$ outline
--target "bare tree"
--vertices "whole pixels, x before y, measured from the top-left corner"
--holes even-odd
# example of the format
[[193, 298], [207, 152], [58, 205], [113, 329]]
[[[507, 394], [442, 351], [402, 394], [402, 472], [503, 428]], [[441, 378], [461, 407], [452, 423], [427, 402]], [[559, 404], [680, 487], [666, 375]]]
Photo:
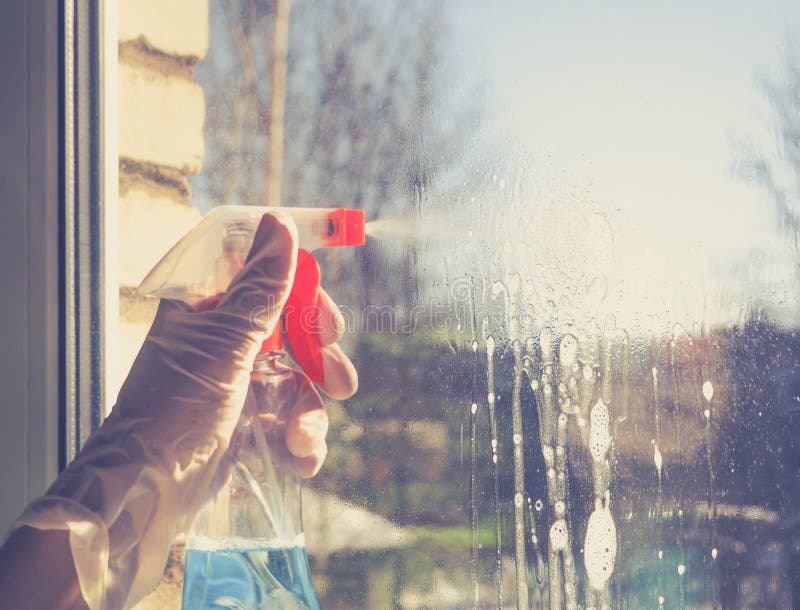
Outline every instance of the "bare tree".
[[271, 206], [280, 206], [282, 202], [282, 189], [284, 161], [285, 108], [287, 85], [287, 66], [289, 27], [289, 14], [292, 0], [275, 0], [273, 13], [272, 42], [268, 75], [271, 83], [270, 94], [268, 130], [269, 153], [267, 173], [266, 200]]
[[737, 172], [764, 188], [775, 211], [779, 223], [791, 241], [800, 272], [800, 49], [795, 42], [787, 38], [785, 59], [780, 74], [763, 74], [759, 80], [761, 89], [770, 107], [770, 126], [773, 148], [768, 150], [751, 141], [744, 144], [736, 163]]
[[[432, 183], [455, 162], [469, 132], [463, 125], [475, 116], [461, 116], [448, 105], [450, 91], [445, 80], [446, 15], [439, 2], [390, 0], [379, 2], [364, 0], [293, 0], [289, 22], [283, 136], [271, 125], [280, 115], [280, 100], [273, 96], [275, 69], [282, 64], [274, 49], [280, 41], [274, 23], [286, 23], [283, 0], [220, 0], [223, 10], [212, 11], [212, 47], [208, 57], [195, 72], [207, 95], [206, 157], [203, 171], [194, 184], [213, 203], [242, 203], [328, 207], [341, 206], [364, 208], [369, 218], [419, 214], [422, 206], [434, 206], [425, 199]], [[358, 257], [356, 268], [366, 291], [375, 291], [401, 305], [414, 296], [416, 255], [412, 247], [400, 251], [336, 255]], [[459, 105], [477, 115], [472, 104]]]

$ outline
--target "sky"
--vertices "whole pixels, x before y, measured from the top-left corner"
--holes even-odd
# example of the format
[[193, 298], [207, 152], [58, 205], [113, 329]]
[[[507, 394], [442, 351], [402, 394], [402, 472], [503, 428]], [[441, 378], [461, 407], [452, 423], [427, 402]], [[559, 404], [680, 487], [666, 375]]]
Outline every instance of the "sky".
[[[613, 234], [613, 258], [607, 270], [614, 286], [609, 292], [608, 306], [631, 313], [660, 303], [678, 317], [706, 317], [711, 323], [730, 317], [740, 301], [766, 300], [774, 314], [787, 323], [798, 308], [798, 287], [792, 273], [792, 252], [778, 231], [774, 215], [763, 192], [733, 172], [737, 141], [749, 140], [770, 151], [769, 108], [758, 86], [759, 73], [780, 71], [787, 33], [800, 31], [800, 4], [793, 2], [504, 2], [490, 3], [473, 1], [446, 3], [452, 22], [453, 61], [461, 63], [449, 78], [476, 78], [485, 99], [483, 138], [502, 141], [509, 156], [526, 156], [533, 181], [546, 179], [555, 200], [563, 192], [582, 191], [607, 219]], [[532, 189], [529, 201], [533, 215], [538, 203]]]
[[[767, 103], [758, 85], [759, 74], [780, 72], [789, 34], [800, 34], [800, 4], [795, 0], [642, 1], [558, 2], [451, 0], [442, 3], [447, 23], [439, 93], [446, 114], [470, 117], [462, 127], [470, 136], [452, 177], [433, 185], [437, 210], [448, 207], [453, 196], [475, 206], [467, 215], [476, 228], [492, 227], [489, 238], [503, 243], [510, 267], [524, 272], [522, 261], [537, 261], [552, 273], [536, 271], [538, 284], [555, 293], [565, 264], [607, 279], [608, 289], [603, 306], [627, 325], [655, 315], [688, 323], [701, 320], [711, 324], [733, 322], [745, 306], [764, 305], [772, 319], [800, 327], [800, 289], [795, 258], [764, 192], [733, 171], [743, 141], [774, 154]], [[427, 220], [433, 233], [458, 223], [445, 224], [432, 212]], [[441, 250], [435, 250], [429, 266], [441, 272]], [[203, 182], [195, 180], [195, 201], [204, 202]], [[568, 261], [571, 251], [591, 260]], [[482, 108], [478, 123], [472, 110]], [[461, 256], [453, 247], [448, 259]]]

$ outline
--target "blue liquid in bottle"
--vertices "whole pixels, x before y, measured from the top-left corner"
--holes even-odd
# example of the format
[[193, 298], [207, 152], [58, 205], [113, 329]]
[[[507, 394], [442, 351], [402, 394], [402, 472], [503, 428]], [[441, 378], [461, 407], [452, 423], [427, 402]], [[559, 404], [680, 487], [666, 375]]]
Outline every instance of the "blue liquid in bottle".
[[229, 609], [246, 610], [319, 610], [308, 567], [308, 557], [301, 539], [277, 545], [272, 541], [233, 539], [206, 539], [193, 537], [188, 540], [183, 595], [183, 607], [195, 610]]
[[218, 490], [196, 517], [188, 538], [183, 593], [182, 610], [230, 609], [241, 610], [320, 610], [313, 587], [302, 528], [301, 483], [292, 467], [292, 459], [285, 442], [286, 421], [297, 401], [298, 389], [308, 386], [300, 371], [279, 364], [282, 353], [273, 349], [259, 354], [255, 361], [249, 390], [239, 423], [214, 478], [212, 489]]

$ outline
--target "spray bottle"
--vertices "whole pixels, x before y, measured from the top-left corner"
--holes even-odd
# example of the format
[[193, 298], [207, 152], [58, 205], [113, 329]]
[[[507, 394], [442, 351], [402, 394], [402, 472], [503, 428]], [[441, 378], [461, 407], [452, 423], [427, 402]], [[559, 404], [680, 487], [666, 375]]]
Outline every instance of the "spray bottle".
[[[284, 356], [281, 323], [263, 343], [256, 358], [242, 415], [213, 486], [218, 492], [197, 517], [188, 538], [182, 609], [230, 608], [259, 610], [282, 609], [318, 610], [302, 531], [301, 482], [291, 469], [284, 467], [289, 457], [282, 434], [305, 374], [314, 383], [324, 380], [321, 349], [317, 337], [305, 329], [300, 316], [317, 305], [320, 277], [320, 267], [308, 250], [322, 247], [355, 246], [364, 244], [364, 211], [347, 209], [281, 208], [282, 212], [292, 216], [297, 226], [300, 246], [294, 282], [283, 313], [283, 325], [295, 359], [303, 372], [281, 365]], [[246, 261], [259, 220], [270, 208], [247, 206], [217, 206], [163, 257], [140, 285], [139, 292], [194, 304], [225, 290]]]

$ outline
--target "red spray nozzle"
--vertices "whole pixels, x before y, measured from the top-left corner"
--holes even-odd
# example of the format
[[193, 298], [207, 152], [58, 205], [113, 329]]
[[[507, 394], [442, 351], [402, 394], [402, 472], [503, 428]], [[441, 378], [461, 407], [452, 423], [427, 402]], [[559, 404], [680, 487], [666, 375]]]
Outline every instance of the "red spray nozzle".
[[325, 246], [329, 247], [342, 246], [360, 246], [365, 244], [365, 210], [341, 208], [334, 208], [328, 215], [327, 221]]

